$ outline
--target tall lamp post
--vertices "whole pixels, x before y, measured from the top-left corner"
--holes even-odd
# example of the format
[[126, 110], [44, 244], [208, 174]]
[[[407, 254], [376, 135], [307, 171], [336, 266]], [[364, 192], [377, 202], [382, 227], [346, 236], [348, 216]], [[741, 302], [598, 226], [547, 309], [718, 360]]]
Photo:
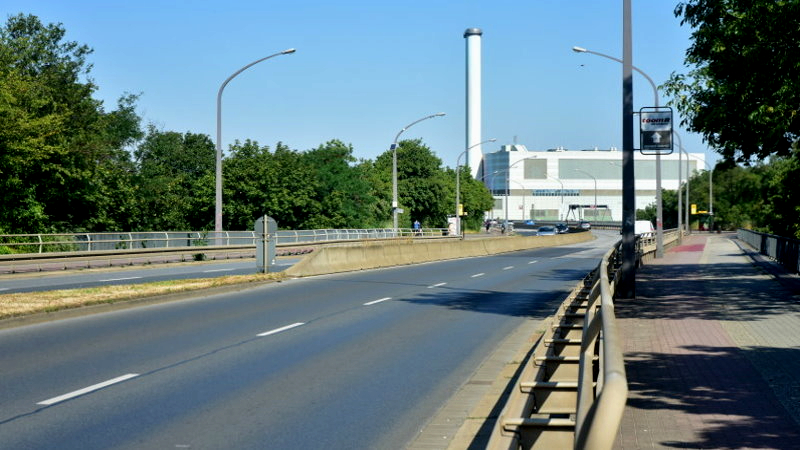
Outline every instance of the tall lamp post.
[[456, 230], [456, 234], [460, 236], [461, 234], [461, 224], [459, 204], [460, 204], [460, 161], [462, 156], [466, 154], [469, 150], [482, 144], [496, 141], [495, 137], [472, 145], [468, 147], [457, 157], [456, 172], [456, 191], [455, 210]]
[[687, 182], [686, 201], [687, 208], [686, 221], [687, 230], [689, 226], [688, 207], [689, 200], [688, 196], [689, 190], [689, 175], [688, 171], [689, 165], [689, 158], [688, 154], [684, 149], [682, 145], [682, 140], [680, 135], [677, 131], [673, 129], [673, 133], [677, 139], [679, 150], [678, 175], [678, 221], [679, 239], [682, 239], [683, 227], [683, 205], [682, 200], [683, 196], [682, 191], [682, 183], [683, 179], [682, 172], [682, 155], [686, 152], [686, 178]]
[[398, 229], [398, 202], [397, 179], [397, 152], [398, 140], [402, 133], [404, 132], [412, 126], [427, 119], [444, 116], [446, 114], [442, 112], [434, 114], [419, 119], [402, 128], [397, 134], [390, 148], [393, 152], [392, 181], [392, 186], [393, 190], [392, 201], [393, 227], [395, 231]]
[[[706, 167], [709, 172], [709, 214], [712, 218], [711, 222], [713, 225], [713, 218], [714, 214], [713, 209], [713, 172], [714, 168], [707, 162], [696, 157], [692, 156], [687, 153], [687, 172], [688, 170], [688, 159], [690, 156], [695, 159], [702, 162]], [[687, 182], [687, 198], [688, 196], [688, 180]], [[687, 229], [688, 227], [688, 214], [687, 216]], [[688, 206], [688, 199], [687, 201], [687, 208]], [[690, 178], [687, 176], [687, 180]]]
[[[656, 257], [659, 258], [663, 257], [663, 212], [661, 186], [661, 157], [660, 153], [656, 153], [656, 212], [657, 216], [656, 233]], [[651, 77], [635, 66], [631, 65], [631, 70], [638, 72], [649, 82], [653, 90], [654, 96], [654, 106], [659, 108], [658, 92], [657, 88]], [[572, 50], [578, 53], [587, 53], [602, 57], [624, 64], [623, 60], [609, 55], [589, 50], [575, 45]]]
[[[291, 48], [257, 60], [250, 63], [241, 68], [228, 77], [221, 85], [218, 91], [216, 103], [216, 144], [215, 197], [215, 232], [220, 233], [222, 230], [222, 146], [221, 141], [222, 111], [221, 102], [223, 91], [227, 84], [235, 77], [245, 70], [258, 63], [277, 56], [294, 53], [296, 50]], [[219, 234], [217, 234], [217, 239], [219, 239]]]
[[560, 198], [559, 219], [557, 220], [561, 220], [561, 210], [563, 209], [564, 195], [564, 186], [562, 181], [558, 178], [553, 177], [549, 175], [545, 175], [549, 178], [556, 181], [561, 185]]
[[575, 171], [580, 172], [588, 176], [594, 180], [594, 201], [595, 217], [596, 219], [597, 199], [597, 181], [596, 177], [595, 177], [589, 173], [581, 169], [574, 169]]

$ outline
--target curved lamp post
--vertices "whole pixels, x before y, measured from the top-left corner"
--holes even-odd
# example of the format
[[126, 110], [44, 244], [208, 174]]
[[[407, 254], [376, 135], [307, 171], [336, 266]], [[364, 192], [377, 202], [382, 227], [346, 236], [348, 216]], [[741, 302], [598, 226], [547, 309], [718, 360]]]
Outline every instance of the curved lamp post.
[[[656, 257], [659, 258], [663, 257], [663, 215], [661, 185], [661, 162], [660, 153], [656, 153], [656, 207], [657, 211], [656, 242]], [[659, 107], [658, 92], [656, 85], [650, 77], [640, 69], [635, 66], [631, 66], [631, 69], [641, 74], [651, 85], [654, 95], [654, 103], [655, 107]], [[575, 46], [571, 49], [578, 53], [587, 53], [606, 58], [624, 64], [623, 60], [609, 55], [589, 50], [582, 47]]]
[[[216, 105], [217, 109], [216, 126], [216, 167], [215, 176], [216, 182], [215, 191], [215, 232], [222, 232], [222, 155], [221, 132], [222, 121], [221, 116], [222, 111], [221, 102], [223, 91], [226, 86], [232, 79], [245, 70], [258, 63], [277, 56], [294, 53], [296, 50], [291, 48], [254, 61], [246, 65], [238, 70], [226, 79], [221, 85], [218, 91]], [[219, 239], [219, 234], [216, 238]]]
[[563, 182], [559, 178], [553, 177], [549, 175], [546, 175], [547, 177], [558, 182], [561, 186], [560, 197], [561, 201], [560, 199], [559, 218], [559, 222], [561, 219], [561, 210], [563, 209], [564, 195], [564, 186]]
[[413, 122], [401, 129], [397, 134], [390, 148], [393, 152], [392, 181], [392, 186], [393, 190], [392, 201], [393, 227], [395, 231], [398, 229], [398, 202], [397, 179], [397, 152], [398, 140], [402, 133], [404, 132], [412, 126], [427, 119], [444, 116], [446, 114], [441, 112], [424, 117]]
[[596, 177], [595, 177], [586, 171], [585, 171], [581, 169], [573, 169], [576, 171], [584, 174], [588, 176], [594, 180], [594, 200], [595, 218], [596, 220], [597, 198], [597, 181]]
[[493, 203], [490, 216], [493, 216], [494, 210], [494, 191], [493, 186], [494, 176], [505, 171], [506, 170], [496, 170], [490, 173], [486, 174], [477, 179], [485, 183], [483, 184], [486, 185], [488, 177], [488, 184], [493, 188], [489, 188], [491, 196], [492, 194]]
[[689, 159], [688, 152], [685, 151], [682, 145], [682, 140], [680, 135], [677, 131], [673, 129], [673, 133], [678, 141], [679, 152], [678, 171], [678, 221], [679, 239], [682, 240], [683, 224], [683, 205], [682, 200], [683, 196], [682, 191], [682, 183], [683, 179], [682, 172], [682, 155], [686, 153], [686, 177], [687, 182], [686, 199], [686, 224], [688, 230], [689, 219], [688, 215], [689, 209], [688, 210], [689, 198], [688, 196], [689, 192], [689, 175], [688, 171], [689, 167]]
[[460, 196], [460, 161], [461, 157], [467, 153], [471, 149], [482, 144], [496, 141], [495, 137], [487, 140], [474, 144], [468, 147], [462, 152], [458, 155], [457, 159], [456, 172], [456, 191], [455, 210], [456, 230], [456, 234], [460, 236], [461, 234], [461, 221], [459, 212]]

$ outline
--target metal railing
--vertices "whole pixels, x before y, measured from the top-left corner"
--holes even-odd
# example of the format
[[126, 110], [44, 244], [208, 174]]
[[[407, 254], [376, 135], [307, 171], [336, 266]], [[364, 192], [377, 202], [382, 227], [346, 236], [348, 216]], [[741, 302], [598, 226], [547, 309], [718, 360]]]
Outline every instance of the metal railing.
[[[598, 268], [599, 278], [595, 286], [599, 286], [599, 296], [594, 286], [588, 301], [589, 305], [584, 321], [579, 369], [578, 398], [575, 434], [575, 448], [608, 449], [612, 448], [623, 415], [628, 390], [622, 348], [617, 327], [613, 300], [621, 265], [621, 241], [607, 252]], [[598, 340], [600, 340], [599, 375], [595, 380], [593, 363]], [[600, 304], [596, 306], [598, 298]]]
[[620, 270], [620, 241], [606, 253], [596, 269], [579, 284], [562, 304], [556, 316], [536, 344], [495, 425], [488, 447], [492, 449], [549, 448], [608, 449], [612, 448], [627, 400], [627, 383], [621, 346], [614, 311], [613, 297]]
[[[247, 247], [254, 246], [259, 237], [255, 231], [227, 231], [219, 232], [207, 231], [162, 231], [156, 232], [73, 233], [55, 234], [32, 234], [0, 235], [0, 248], [5, 247], [8, 253], [23, 254], [27, 253], [84, 252], [120, 250], [143, 250], [203, 247]], [[277, 232], [277, 244], [282, 246], [334, 241], [430, 237], [440, 237], [446, 233], [448, 229], [434, 228], [416, 229], [332, 229], [310, 230], [282, 230]]]
[[738, 229], [737, 233], [737, 237], [748, 244], [762, 255], [766, 256], [779, 263], [787, 271], [793, 273], [800, 273], [800, 240], [783, 237], [754, 231], [745, 229]]

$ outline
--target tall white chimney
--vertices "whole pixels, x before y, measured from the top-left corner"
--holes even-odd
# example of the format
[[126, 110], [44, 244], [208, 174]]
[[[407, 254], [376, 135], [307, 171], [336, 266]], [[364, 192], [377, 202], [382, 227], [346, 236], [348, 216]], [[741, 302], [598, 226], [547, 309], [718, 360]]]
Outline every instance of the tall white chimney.
[[481, 123], [481, 41], [482, 31], [478, 28], [469, 28], [463, 33], [466, 40], [466, 146], [467, 150], [466, 159], [474, 178], [479, 178], [482, 174], [483, 169], [482, 164], [483, 155], [481, 145], [475, 145], [482, 142]]

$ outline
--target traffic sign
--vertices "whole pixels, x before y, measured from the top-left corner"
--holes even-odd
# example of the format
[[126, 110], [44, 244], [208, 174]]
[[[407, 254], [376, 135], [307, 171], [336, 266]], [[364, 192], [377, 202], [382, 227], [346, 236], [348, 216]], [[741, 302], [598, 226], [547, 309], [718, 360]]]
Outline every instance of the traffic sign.
[[672, 109], [667, 107], [645, 107], [640, 109], [640, 150], [642, 154], [660, 154], [664, 155], [672, 153], [673, 149], [672, 136], [673, 122]]

